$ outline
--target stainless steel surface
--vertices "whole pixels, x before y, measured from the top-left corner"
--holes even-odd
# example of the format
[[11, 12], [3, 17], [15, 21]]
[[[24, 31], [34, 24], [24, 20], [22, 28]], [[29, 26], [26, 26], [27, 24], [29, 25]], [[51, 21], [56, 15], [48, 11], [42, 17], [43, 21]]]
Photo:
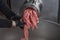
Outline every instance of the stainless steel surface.
[[[42, 19], [40, 19], [40, 22], [37, 29], [33, 31], [31, 30], [29, 30], [29, 31], [30, 37], [29, 35], [29, 40], [60, 40], [60, 25], [57, 24], [57, 23], [46, 20]], [[16, 29], [12, 28], [8, 28], [10, 29], [0, 29], [0, 40], [18, 40], [23, 37], [23, 30], [22, 30], [19, 28], [14, 28]]]
[[42, 10], [41, 16], [45, 19], [57, 22], [58, 14], [58, 8], [59, 0], [43, 0], [43, 6], [44, 4], [43, 8], [43, 12]]
[[[60, 24], [58, 25], [57, 23], [50, 21], [42, 19], [40, 19], [40, 22], [38, 26], [38, 29], [34, 30], [36, 31], [31, 31], [30, 34], [30, 39], [32, 40], [41, 40], [39, 39], [43, 40], [41, 39], [46, 40], [60, 40], [60, 36], [59, 38], [60, 34]], [[35, 38], [36, 39], [34, 39], [34, 38]]]

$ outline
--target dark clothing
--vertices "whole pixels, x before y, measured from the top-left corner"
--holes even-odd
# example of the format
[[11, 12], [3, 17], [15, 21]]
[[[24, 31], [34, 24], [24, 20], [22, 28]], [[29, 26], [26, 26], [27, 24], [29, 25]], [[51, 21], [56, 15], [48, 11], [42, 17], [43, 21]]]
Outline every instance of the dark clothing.
[[0, 11], [10, 20], [6, 20], [0, 19], [0, 28], [7, 28], [11, 27], [12, 23], [12, 21], [10, 21], [11, 17], [15, 16], [16, 14], [13, 12], [11, 10], [8, 6], [9, 5], [5, 4], [2, 0], [0, 0]]
[[12, 24], [12, 21], [8, 20], [0, 19], [0, 28], [10, 28]]
[[8, 19], [12, 19], [10, 18], [16, 15], [13, 11], [12, 13], [11, 9], [7, 6], [9, 5], [5, 4], [2, 0], [0, 0], [0, 11], [3, 12], [3, 13]]

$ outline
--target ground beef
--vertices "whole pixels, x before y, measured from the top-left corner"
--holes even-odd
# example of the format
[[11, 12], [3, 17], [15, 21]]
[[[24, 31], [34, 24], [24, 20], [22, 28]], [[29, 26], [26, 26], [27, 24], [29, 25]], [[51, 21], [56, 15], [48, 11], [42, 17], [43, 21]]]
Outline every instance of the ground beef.
[[28, 40], [29, 35], [28, 31], [31, 27], [33, 31], [35, 28], [36, 30], [37, 24], [38, 22], [39, 24], [39, 19], [37, 14], [38, 14], [36, 10], [35, 12], [35, 10], [31, 8], [28, 8], [24, 10], [24, 14], [22, 20], [27, 23], [26, 24], [24, 27], [24, 38], [21, 40]]

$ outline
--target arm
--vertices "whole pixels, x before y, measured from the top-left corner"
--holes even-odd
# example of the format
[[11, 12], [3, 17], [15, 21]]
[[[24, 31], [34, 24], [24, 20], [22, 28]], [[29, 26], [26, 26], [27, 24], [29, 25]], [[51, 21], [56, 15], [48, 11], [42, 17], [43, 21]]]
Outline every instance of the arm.
[[[17, 15], [13, 12], [11, 10], [8, 6], [9, 5], [5, 4], [2, 0], [0, 0], [0, 11], [3, 12], [4, 15], [10, 20], [12, 20], [16, 22], [16, 26], [19, 26], [21, 28], [22, 26], [22, 29], [25, 23], [20, 21], [21, 17]], [[6, 25], [7, 25], [7, 24], [6, 23]]]
[[2, 0], [0, 0], [0, 11], [3, 12], [4, 15], [9, 19], [13, 18], [12, 17], [16, 15], [15, 13], [11, 11], [11, 9], [7, 6], [9, 5], [5, 4]]

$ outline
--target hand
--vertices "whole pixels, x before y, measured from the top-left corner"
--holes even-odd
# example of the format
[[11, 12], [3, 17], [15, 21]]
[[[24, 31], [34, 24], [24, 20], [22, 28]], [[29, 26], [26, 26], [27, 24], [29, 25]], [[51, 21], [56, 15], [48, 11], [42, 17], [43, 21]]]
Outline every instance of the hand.
[[12, 24], [14, 27], [16, 26], [21, 28], [22, 29], [24, 28], [25, 22], [21, 21], [20, 21], [22, 17], [21, 17], [17, 15], [11, 18], [12, 21], [13, 19]]
[[19, 28], [24, 29], [25, 22], [18, 20], [16, 20], [16, 26], [21, 27]]

